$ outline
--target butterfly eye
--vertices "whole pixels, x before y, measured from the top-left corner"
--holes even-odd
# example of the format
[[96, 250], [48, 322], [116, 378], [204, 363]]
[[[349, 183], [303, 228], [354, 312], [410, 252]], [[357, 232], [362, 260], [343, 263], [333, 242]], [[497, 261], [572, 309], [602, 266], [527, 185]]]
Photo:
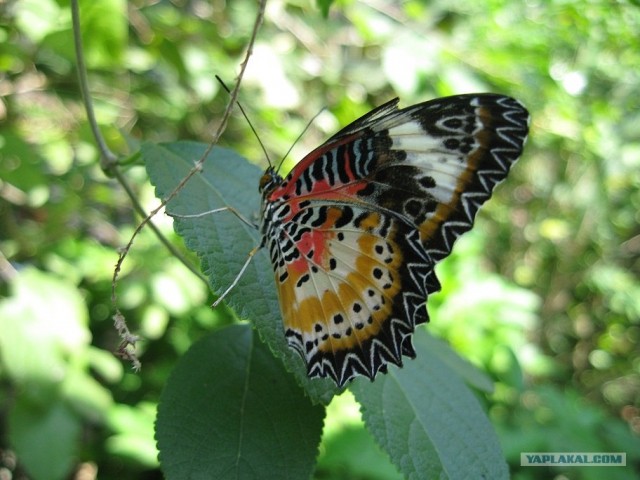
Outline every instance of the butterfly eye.
[[268, 167], [260, 179], [259, 184], [259, 191], [261, 194], [267, 192], [265, 193], [269, 194], [278, 187], [285, 187], [287, 182], [283, 182], [282, 177], [277, 174], [273, 167]]
[[264, 173], [260, 179], [259, 184], [259, 192], [263, 192], [267, 186], [268, 185], [272, 183], [273, 175], [267, 171], [267, 172]]

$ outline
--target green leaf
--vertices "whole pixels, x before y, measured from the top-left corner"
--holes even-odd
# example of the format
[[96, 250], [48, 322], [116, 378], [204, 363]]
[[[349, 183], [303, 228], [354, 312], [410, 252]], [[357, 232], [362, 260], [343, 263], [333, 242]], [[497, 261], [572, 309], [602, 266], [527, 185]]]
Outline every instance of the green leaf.
[[[82, 358], [92, 337], [87, 327], [88, 313], [82, 297], [76, 287], [55, 276], [30, 267], [22, 270], [11, 283], [12, 295], [0, 302], [0, 361], [12, 379], [19, 384], [31, 383], [39, 388], [55, 387], [63, 380], [67, 371], [70, 358]], [[43, 404], [48, 401], [42, 398]]]
[[60, 23], [61, 9], [54, 0], [25, 0], [14, 5], [12, 15], [14, 16], [16, 25], [32, 42], [37, 43], [50, 32], [54, 31], [58, 28]]
[[[265, 249], [261, 249], [253, 258], [249, 266], [225, 300], [241, 317], [250, 319], [267, 345], [281, 359], [314, 401], [327, 404], [337, 389], [329, 379], [308, 379], [303, 360], [287, 346], [281, 321], [281, 313], [276, 293], [272, 267]], [[215, 147], [205, 161], [204, 171], [191, 178], [167, 206], [170, 213], [181, 215], [203, 214], [217, 208], [231, 207], [249, 221], [257, 221], [260, 203], [258, 186], [261, 170], [230, 150]], [[230, 211], [202, 215], [197, 218], [175, 218], [175, 229], [184, 239], [187, 247], [198, 254], [203, 272], [208, 276], [213, 291], [220, 294], [234, 282], [250, 251], [260, 243], [259, 232], [242, 221]], [[148, 172], [159, 198], [167, 197], [203, 155], [207, 145], [190, 142], [177, 142], [163, 145], [144, 144], [141, 151]]]
[[436, 355], [440, 361], [444, 363], [460, 377], [465, 380], [468, 384], [482, 391], [489, 393], [493, 393], [494, 387], [493, 382], [489, 376], [461, 356], [456, 352], [444, 341], [434, 337], [429, 334], [424, 335], [420, 335], [416, 341], [416, 349], [417, 355], [424, 355], [428, 357], [432, 355]]
[[109, 454], [130, 459], [150, 469], [158, 466], [158, 453], [154, 439], [154, 421], [156, 417], [156, 405], [148, 402], [141, 402], [133, 406], [120, 404], [109, 410], [108, 415], [108, 424], [115, 433], [106, 440], [105, 447]]
[[[403, 477], [380, 448], [374, 441], [370, 433], [362, 426], [351, 426], [342, 427], [339, 432], [333, 435], [324, 443], [321, 456], [318, 461], [317, 478], [346, 479], [360, 478], [370, 480], [401, 480]], [[336, 472], [340, 472], [341, 477], [337, 477]]]
[[14, 384], [8, 416], [10, 440], [22, 463], [34, 479], [57, 479], [66, 478], [77, 459], [83, 416], [97, 423], [113, 402], [110, 392], [86, 372], [85, 367], [91, 335], [87, 327], [88, 319], [87, 308], [77, 287], [54, 275], [29, 267], [21, 270], [11, 281], [11, 296], [0, 301], [0, 369]]
[[25, 465], [34, 480], [45, 479], [54, 480], [67, 478], [77, 457], [78, 451], [78, 441], [81, 427], [79, 419], [64, 402], [51, 397], [45, 407], [24, 400], [17, 402], [8, 415], [11, 440], [21, 462]]
[[327, 18], [328, 16], [331, 5], [334, 3], [334, 0], [316, 0], [316, 4], [317, 6], [320, 10], [324, 18]]
[[287, 374], [282, 365], [258, 339], [248, 325], [234, 325], [216, 331], [196, 343], [178, 363], [162, 394], [158, 410], [156, 433], [162, 468], [167, 479], [200, 478], [226, 479], [263, 478], [293, 479], [308, 478], [312, 473], [321, 436], [324, 408], [311, 403], [291, 376]]
[[82, 38], [85, 49], [86, 61], [90, 68], [121, 68], [127, 40], [127, 2], [123, 0], [81, 0], [80, 10]]
[[357, 379], [350, 388], [360, 403], [364, 421], [376, 440], [389, 454], [392, 461], [407, 478], [482, 478], [499, 479], [508, 478], [508, 470], [496, 435], [490, 423], [475, 397], [448, 365], [428, 350], [429, 344], [423, 331], [419, 330], [413, 335], [418, 353], [416, 359], [407, 363], [403, 369], [390, 368], [387, 375], [378, 377], [374, 383]]

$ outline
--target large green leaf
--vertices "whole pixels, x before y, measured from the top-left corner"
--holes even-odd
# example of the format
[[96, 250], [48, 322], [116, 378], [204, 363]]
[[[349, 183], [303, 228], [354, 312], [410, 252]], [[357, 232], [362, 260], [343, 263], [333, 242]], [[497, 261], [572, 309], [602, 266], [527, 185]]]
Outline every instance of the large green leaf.
[[449, 478], [453, 479], [472, 478], [502, 479], [508, 477], [508, 470], [496, 434], [474, 395], [463, 383], [449, 364], [441, 360], [426, 338], [425, 332], [419, 329], [414, 337], [418, 357], [400, 369], [391, 366], [387, 375], [380, 376], [372, 383], [358, 379], [350, 387], [360, 404], [365, 423], [377, 441], [389, 454], [393, 462], [407, 478], [416, 479]]
[[[272, 270], [266, 251], [262, 249], [255, 256], [244, 274], [225, 300], [241, 317], [250, 319], [264, 340], [275, 354], [283, 360], [287, 369], [292, 372], [313, 400], [327, 404], [337, 389], [330, 380], [308, 379], [303, 360], [286, 345]], [[257, 221], [260, 203], [258, 184], [261, 173], [260, 169], [232, 151], [215, 147], [205, 161], [204, 170], [192, 178], [168, 205], [168, 212], [180, 215], [202, 214], [216, 208], [231, 207], [248, 220]], [[214, 292], [220, 294], [234, 281], [250, 251], [260, 243], [259, 232], [228, 211], [192, 218], [175, 218], [175, 229], [184, 239], [187, 246], [198, 254], [203, 272], [207, 275]], [[205, 152], [206, 145], [189, 142], [179, 142], [165, 145], [144, 144], [141, 151], [148, 172], [158, 197], [164, 198], [168, 196]]]
[[156, 433], [162, 467], [167, 479], [207, 478], [212, 479], [308, 479], [312, 473], [322, 430], [324, 407], [313, 405], [295, 381], [247, 325], [234, 325], [216, 331], [196, 343], [179, 362], [172, 374], [162, 394], [158, 410]]

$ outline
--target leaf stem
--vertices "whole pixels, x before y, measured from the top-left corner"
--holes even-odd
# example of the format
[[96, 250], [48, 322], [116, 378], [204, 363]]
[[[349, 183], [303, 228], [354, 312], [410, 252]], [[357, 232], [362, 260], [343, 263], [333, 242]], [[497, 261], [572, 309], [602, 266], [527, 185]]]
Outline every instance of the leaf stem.
[[87, 72], [81, 36], [79, 8], [78, 4], [78, 0], [71, 0], [71, 5], [73, 32], [74, 41], [76, 56], [79, 85], [89, 124], [101, 155], [101, 159], [100, 164], [103, 171], [109, 176], [113, 176], [113, 171], [117, 163], [117, 157], [108, 147], [101, 133], [96, 120], [92, 102], [90, 97], [87, 76]]

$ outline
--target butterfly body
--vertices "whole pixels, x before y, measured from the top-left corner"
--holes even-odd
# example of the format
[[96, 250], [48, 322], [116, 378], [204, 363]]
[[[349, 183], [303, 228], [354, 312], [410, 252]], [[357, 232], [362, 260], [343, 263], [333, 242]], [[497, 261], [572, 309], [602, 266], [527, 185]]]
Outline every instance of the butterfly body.
[[373, 379], [378, 371], [386, 371], [388, 364], [402, 365], [402, 356], [415, 357], [411, 337], [416, 325], [429, 321], [425, 302], [429, 294], [441, 289], [434, 272], [435, 263], [448, 255], [457, 237], [471, 228], [477, 209], [489, 198], [495, 185], [505, 178], [513, 162], [520, 156], [528, 129], [528, 113], [516, 100], [498, 94], [459, 95], [399, 109], [395, 99], [349, 125], [308, 155], [283, 179], [270, 167], [259, 182], [262, 199], [261, 232], [274, 269], [287, 343], [304, 358], [310, 376], [331, 377], [340, 387], [358, 374]]

